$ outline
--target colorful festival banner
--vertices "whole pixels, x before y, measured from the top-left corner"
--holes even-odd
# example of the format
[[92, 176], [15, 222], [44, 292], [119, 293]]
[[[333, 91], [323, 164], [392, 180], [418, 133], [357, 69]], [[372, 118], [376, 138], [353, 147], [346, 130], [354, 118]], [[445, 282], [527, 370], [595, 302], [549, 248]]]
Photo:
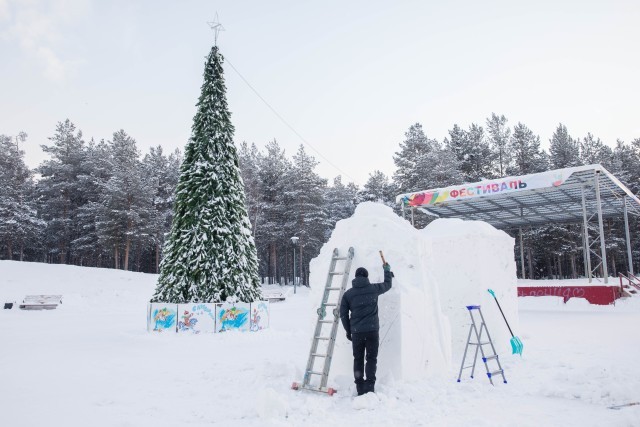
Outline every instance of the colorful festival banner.
[[187, 304], [178, 304], [178, 320], [177, 329], [178, 333], [186, 333], [184, 332], [197, 333], [203, 332], [213, 333], [216, 331], [215, 324], [216, 319], [215, 314], [215, 304], [199, 303], [191, 303]]
[[456, 200], [465, 200], [490, 195], [510, 193], [526, 190], [560, 186], [571, 175], [573, 168], [564, 169], [547, 172], [516, 177], [511, 177], [500, 179], [447, 187], [440, 189], [427, 190], [422, 192], [411, 193], [398, 196], [398, 202], [402, 202], [404, 206], [414, 207], [418, 206], [435, 205], [444, 202]]
[[161, 332], [165, 330], [172, 332], [176, 331], [177, 304], [157, 303], [151, 303], [149, 307], [147, 323], [147, 327], [149, 331], [157, 332]]
[[222, 332], [230, 330], [236, 330], [247, 331], [250, 327], [250, 303], [237, 303], [233, 304], [229, 303], [224, 303], [222, 304], [216, 304], [216, 332]]
[[250, 331], [257, 331], [269, 328], [269, 301], [258, 301], [251, 303], [251, 308]]

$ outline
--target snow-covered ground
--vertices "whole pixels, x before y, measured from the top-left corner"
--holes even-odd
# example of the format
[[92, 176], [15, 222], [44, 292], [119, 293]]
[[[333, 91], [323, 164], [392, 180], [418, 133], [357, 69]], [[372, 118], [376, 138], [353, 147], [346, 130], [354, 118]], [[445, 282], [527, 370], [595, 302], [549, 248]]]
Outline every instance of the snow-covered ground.
[[301, 379], [311, 340], [307, 319], [310, 294], [305, 287], [285, 301], [271, 304], [271, 329], [258, 333], [231, 333], [204, 335], [152, 334], [146, 331], [146, 304], [154, 289], [156, 276], [103, 269], [0, 261], [0, 302], [18, 300], [28, 294], [64, 294], [64, 304], [54, 311], [23, 311], [16, 309], [0, 311], [0, 426], [174, 426], [178, 425], [291, 426], [316, 426], [335, 425], [364, 426], [640, 426], [640, 405], [613, 411], [606, 406], [640, 401], [640, 300], [620, 302], [614, 307], [590, 306], [576, 299], [564, 305], [555, 297], [519, 298], [520, 330], [516, 331], [525, 344], [523, 357], [501, 354], [509, 383], [490, 386], [483, 374], [456, 384], [461, 354], [453, 353], [454, 366], [440, 376], [426, 380], [386, 382], [379, 380], [376, 394], [354, 398], [354, 389], [342, 389], [334, 396], [289, 390], [292, 381]]

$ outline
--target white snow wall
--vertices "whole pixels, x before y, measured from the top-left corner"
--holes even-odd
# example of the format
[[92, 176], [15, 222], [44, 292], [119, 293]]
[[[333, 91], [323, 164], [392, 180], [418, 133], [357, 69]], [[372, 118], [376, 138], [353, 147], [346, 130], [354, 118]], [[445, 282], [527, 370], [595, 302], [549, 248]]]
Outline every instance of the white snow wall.
[[[316, 310], [320, 305], [334, 248], [338, 248], [342, 256], [347, 253], [349, 247], [354, 247], [355, 254], [347, 287], [349, 289], [357, 267], [366, 267], [371, 283], [383, 282], [383, 272], [378, 251], [382, 250], [395, 275], [392, 290], [379, 297], [380, 341], [377, 376], [379, 381], [414, 380], [434, 375], [451, 373], [452, 364], [457, 365], [461, 361], [452, 359], [452, 352], [458, 358], [462, 356], [462, 350], [458, 351], [466, 340], [470, 321], [465, 305], [481, 304], [494, 341], [505, 342], [507, 347], [510, 336], [503, 322], [497, 323], [488, 304], [486, 288], [490, 287], [495, 290], [510, 322], [517, 325], [517, 295], [515, 263], [513, 259], [513, 238], [483, 222], [464, 222], [457, 220], [437, 220], [424, 230], [417, 230], [386, 206], [368, 201], [359, 205], [352, 217], [338, 222], [329, 240], [310, 264], [310, 294], [309, 340], [317, 319]], [[329, 386], [348, 387], [353, 383], [351, 343], [346, 339], [344, 329], [340, 326], [336, 341], [329, 381]], [[322, 360], [318, 360], [314, 370], [321, 370]], [[329, 327], [326, 323], [322, 335], [328, 335]], [[340, 275], [333, 279], [334, 286], [338, 286]], [[503, 352], [508, 350], [503, 344], [497, 351]], [[327, 310], [327, 319], [333, 314]], [[322, 353], [322, 341], [318, 352]]]

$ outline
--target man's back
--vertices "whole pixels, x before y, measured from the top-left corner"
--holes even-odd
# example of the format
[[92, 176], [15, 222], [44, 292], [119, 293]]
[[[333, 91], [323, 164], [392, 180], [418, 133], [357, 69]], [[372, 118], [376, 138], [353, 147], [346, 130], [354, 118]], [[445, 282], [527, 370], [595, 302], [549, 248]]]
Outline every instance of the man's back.
[[370, 284], [368, 277], [356, 277], [352, 282], [352, 288], [346, 291], [343, 296], [340, 307], [340, 315], [344, 328], [350, 333], [359, 333], [370, 332], [379, 330], [378, 305], [378, 296], [386, 292], [391, 288], [393, 274], [389, 271], [384, 271], [384, 283]]

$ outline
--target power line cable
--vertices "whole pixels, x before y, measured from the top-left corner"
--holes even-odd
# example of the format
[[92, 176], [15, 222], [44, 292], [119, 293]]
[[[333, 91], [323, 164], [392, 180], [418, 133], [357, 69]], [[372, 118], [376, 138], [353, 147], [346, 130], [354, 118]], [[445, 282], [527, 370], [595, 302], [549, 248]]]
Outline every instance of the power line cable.
[[355, 181], [353, 178], [334, 164], [317, 149], [311, 144], [291, 125], [263, 98], [260, 94], [247, 80], [229, 60], [225, 55], [225, 60], [244, 82], [255, 94], [279, 119], [284, 124], [306, 145], [310, 148], [318, 155], [322, 158], [331, 166], [343, 175], [349, 179], [353, 182]]

